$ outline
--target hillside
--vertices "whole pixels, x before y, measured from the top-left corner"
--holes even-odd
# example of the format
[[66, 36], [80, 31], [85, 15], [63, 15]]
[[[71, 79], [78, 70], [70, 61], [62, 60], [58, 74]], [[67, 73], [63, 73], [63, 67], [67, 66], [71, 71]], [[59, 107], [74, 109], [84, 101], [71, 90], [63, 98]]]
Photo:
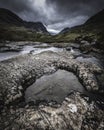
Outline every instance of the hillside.
[[70, 30], [70, 28], [66, 27], [68, 28], [64, 28], [59, 34], [63, 34], [69, 32]]
[[63, 30], [58, 34], [54, 36], [49, 35], [48, 31], [47, 30], [44, 25], [40, 22], [30, 22], [24, 21], [15, 14], [12, 12], [6, 9], [0, 9], [0, 40], [5, 40], [24, 41], [28, 40], [33, 41], [50, 42], [75, 42], [75, 40], [79, 37], [89, 37], [90, 41], [92, 39], [97, 39], [98, 41], [103, 42], [104, 40], [104, 10], [101, 11], [96, 14], [87, 20], [83, 25], [77, 26], [70, 28], [66, 28]]
[[49, 34], [47, 30], [44, 25], [40, 22], [28, 22], [23, 20], [18, 16], [14, 13], [7, 9], [0, 8], [0, 40], [35, 40], [42, 35], [44, 35]]
[[60, 33], [53, 38], [57, 40], [56, 41], [62, 42], [66, 42], [73, 41], [71, 42], [75, 41], [76, 38], [80, 36], [90, 36], [92, 39], [95, 38], [101, 41], [104, 41], [104, 10], [103, 10], [99, 12], [90, 18], [82, 25], [70, 28], [71, 29], [65, 29], [60, 32], [62, 33]]
[[7, 9], [0, 8], [0, 23], [2, 24], [6, 24], [19, 26], [23, 26], [24, 22], [24, 21], [15, 14], [9, 10]]
[[103, 24], [104, 22], [104, 8], [103, 10], [99, 12], [87, 20], [85, 24]]

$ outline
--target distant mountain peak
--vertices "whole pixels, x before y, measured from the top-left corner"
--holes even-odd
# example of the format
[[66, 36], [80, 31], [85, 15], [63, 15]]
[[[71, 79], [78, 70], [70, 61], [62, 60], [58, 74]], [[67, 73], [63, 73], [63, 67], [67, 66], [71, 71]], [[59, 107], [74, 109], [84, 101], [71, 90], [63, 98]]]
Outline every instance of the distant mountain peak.
[[62, 34], [69, 32], [70, 28], [68, 27], [66, 28], [65, 28], [59, 33]]

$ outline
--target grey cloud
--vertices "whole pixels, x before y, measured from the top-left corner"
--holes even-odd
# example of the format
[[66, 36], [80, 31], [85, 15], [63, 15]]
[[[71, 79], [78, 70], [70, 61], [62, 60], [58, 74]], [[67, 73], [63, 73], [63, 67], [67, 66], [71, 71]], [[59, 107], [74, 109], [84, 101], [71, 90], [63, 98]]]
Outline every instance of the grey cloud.
[[78, 13], [83, 14], [92, 15], [90, 14], [94, 13], [99, 10], [104, 8], [104, 0], [47, 0], [48, 5], [49, 4], [53, 4], [52, 3], [56, 5], [57, 5], [57, 10], [60, 14], [61, 13], [65, 15], [66, 13], [66, 15], [71, 12], [72, 14], [70, 15]]
[[53, 30], [60, 30], [66, 27], [71, 27], [80, 24], [84, 23], [88, 18], [89, 17], [99, 11], [104, 8], [104, 0], [0, 0], [0, 7], [5, 8], [7, 8], [13, 11], [19, 15], [22, 18], [28, 21], [40, 21], [47, 25], [48, 29]]
[[27, 0], [0, 0], [0, 5], [1, 7], [10, 9], [18, 13], [20, 13], [24, 11], [24, 10], [28, 10], [31, 11], [31, 5], [32, 3]]

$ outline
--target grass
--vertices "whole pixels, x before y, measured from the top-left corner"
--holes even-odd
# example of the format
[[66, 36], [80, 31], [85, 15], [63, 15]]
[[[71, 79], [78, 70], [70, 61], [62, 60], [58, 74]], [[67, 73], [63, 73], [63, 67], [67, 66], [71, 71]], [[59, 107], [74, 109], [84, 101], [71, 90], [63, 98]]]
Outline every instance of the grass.
[[9, 26], [7, 25], [4, 26], [0, 25], [0, 40], [3, 41], [7, 40], [12, 41], [28, 41], [26, 40], [31, 41], [41, 41], [41, 39], [42, 39], [47, 36], [44, 34], [38, 33], [29, 29], [27, 29], [24, 27]]

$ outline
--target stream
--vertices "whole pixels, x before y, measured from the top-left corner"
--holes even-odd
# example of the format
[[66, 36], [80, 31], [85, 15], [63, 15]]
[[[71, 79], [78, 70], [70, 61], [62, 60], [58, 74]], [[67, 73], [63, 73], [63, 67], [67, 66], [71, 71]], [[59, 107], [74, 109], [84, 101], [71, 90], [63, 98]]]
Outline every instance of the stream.
[[36, 55], [34, 54], [38, 54], [45, 51], [51, 51], [56, 52], [63, 51], [63, 49], [49, 46], [50, 45], [44, 44], [40, 44], [42, 45], [31, 45], [17, 46], [7, 47], [9, 46], [5, 47], [1, 47], [0, 50], [0, 61], [4, 61], [5, 60], [10, 59], [17, 56], [26, 54], [30, 53]]

